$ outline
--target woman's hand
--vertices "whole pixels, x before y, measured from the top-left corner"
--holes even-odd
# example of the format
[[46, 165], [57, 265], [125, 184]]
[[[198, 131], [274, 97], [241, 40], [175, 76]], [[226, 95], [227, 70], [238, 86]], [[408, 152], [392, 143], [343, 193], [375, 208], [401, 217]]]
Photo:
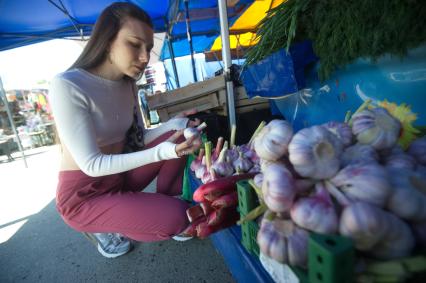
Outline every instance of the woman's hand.
[[[195, 151], [199, 149], [202, 143], [201, 139], [199, 136], [195, 136], [188, 139], [181, 143], [176, 145], [175, 150], [177, 154], [179, 157], [191, 154], [195, 152]], [[183, 130], [178, 130], [180, 131], [176, 131], [173, 135], [169, 137], [168, 141], [175, 142], [179, 137], [183, 135]]]
[[[187, 110], [182, 112], [175, 116], [178, 118], [183, 118], [188, 116], [189, 115], [197, 114], [198, 110], [194, 108], [194, 109]], [[199, 125], [200, 125], [201, 121], [197, 118], [193, 119], [189, 119], [188, 124], [187, 122], [187, 127], [195, 127]]]

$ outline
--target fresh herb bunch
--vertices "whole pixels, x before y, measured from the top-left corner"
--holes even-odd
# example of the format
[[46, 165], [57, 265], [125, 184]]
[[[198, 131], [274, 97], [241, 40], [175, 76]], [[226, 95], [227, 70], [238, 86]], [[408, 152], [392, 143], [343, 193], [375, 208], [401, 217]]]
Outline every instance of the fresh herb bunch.
[[246, 64], [253, 64], [282, 48], [288, 49], [292, 42], [307, 39], [312, 41], [315, 53], [320, 58], [319, 75], [320, 79], [327, 79], [334, 70], [343, 67], [358, 58], [368, 58], [374, 61], [383, 54], [387, 53], [401, 57], [405, 56], [408, 49], [416, 47], [426, 41], [426, 1], [422, 0], [360, 0], [356, 1], [344, 0], [288, 0], [269, 12], [267, 16], [260, 22], [257, 34], [259, 42], [248, 51]]

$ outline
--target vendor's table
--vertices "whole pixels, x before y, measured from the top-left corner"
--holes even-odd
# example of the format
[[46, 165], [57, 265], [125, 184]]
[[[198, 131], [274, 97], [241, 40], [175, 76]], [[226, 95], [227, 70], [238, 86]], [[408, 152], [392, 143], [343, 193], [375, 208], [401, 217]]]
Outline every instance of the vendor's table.
[[[235, 225], [227, 229], [222, 230], [214, 234], [209, 237], [217, 250], [223, 257], [230, 271], [237, 282], [242, 282], [246, 283], [255, 282], [274, 282], [261, 264], [258, 258], [248, 253], [241, 243], [241, 230], [239, 226]], [[186, 172], [187, 180], [193, 193], [201, 184], [201, 181], [195, 177], [195, 175], [187, 167]]]

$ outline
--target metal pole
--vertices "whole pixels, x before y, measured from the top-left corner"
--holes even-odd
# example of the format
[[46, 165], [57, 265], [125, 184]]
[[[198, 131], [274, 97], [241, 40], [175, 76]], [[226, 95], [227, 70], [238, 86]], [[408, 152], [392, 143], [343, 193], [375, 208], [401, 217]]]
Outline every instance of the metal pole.
[[194, 52], [193, 48], [191, 31], [189, 13], [189, 0], [184, 0], [185, 8], [186, 22], [187, 38], [189, 43], [190, 49], [192, 66], [194, 82], [197, 82], [197, 76], [195, 67]]
[[177, 88], [180, 88], [180, 84], [178, 74], [176, 65], [174, 52], [171, 40], [171, 37], [168, 31], [166, 34], [167, 38], [168, 46], [170, 54], [173, 69], [174, 77], [175, 75], [175, 80]]
[[231, 56], [229, 40], [229, 29], [228, 24], [227, 9], [226, 0], [218, 0], [219, 13], [220, 21], [221, 34], [222, 46], [222, 58], [224, 66], [224, 73], [226, 82], [227, 96], [228, 116], [229, 118], [230, 130], [234, 127], [236, 127], [235, 103], [234, 94], [234, 90], [233, 83], [230, 77]]
[[21, 142], [20, 138], [16, 129], [10, 109], [8, 103], [5, 91], [4, 90], [1, 77], [0, 78], [0, 94], [4, 101], [10, 124], [16, 137], [18, 141], [18, 145], [24, 161], [25, 167], [26, 168], [28, 168], [27, 161], [26, 163], [26, 158], [24, 152]]

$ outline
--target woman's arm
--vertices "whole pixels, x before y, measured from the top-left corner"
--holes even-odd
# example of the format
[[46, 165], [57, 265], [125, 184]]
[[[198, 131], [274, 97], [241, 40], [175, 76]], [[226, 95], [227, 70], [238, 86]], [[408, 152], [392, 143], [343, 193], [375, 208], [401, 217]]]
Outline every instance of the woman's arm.
[[176, 149], [176, 144], [169, 142], [164, 142], [152, 148], [134, 153], [122, 154], [102, 154], [96, 141], [95, 128], [89, 109], [89, 101], [72, 82], [57, 77], [52, 81], [49, 98], [55, 120], [61, 140], [68, 149], [77, 164], [82, 171], [88, 175], [94, 177], [124, 172], [153, 162], [170, 159], [177, 158]]

